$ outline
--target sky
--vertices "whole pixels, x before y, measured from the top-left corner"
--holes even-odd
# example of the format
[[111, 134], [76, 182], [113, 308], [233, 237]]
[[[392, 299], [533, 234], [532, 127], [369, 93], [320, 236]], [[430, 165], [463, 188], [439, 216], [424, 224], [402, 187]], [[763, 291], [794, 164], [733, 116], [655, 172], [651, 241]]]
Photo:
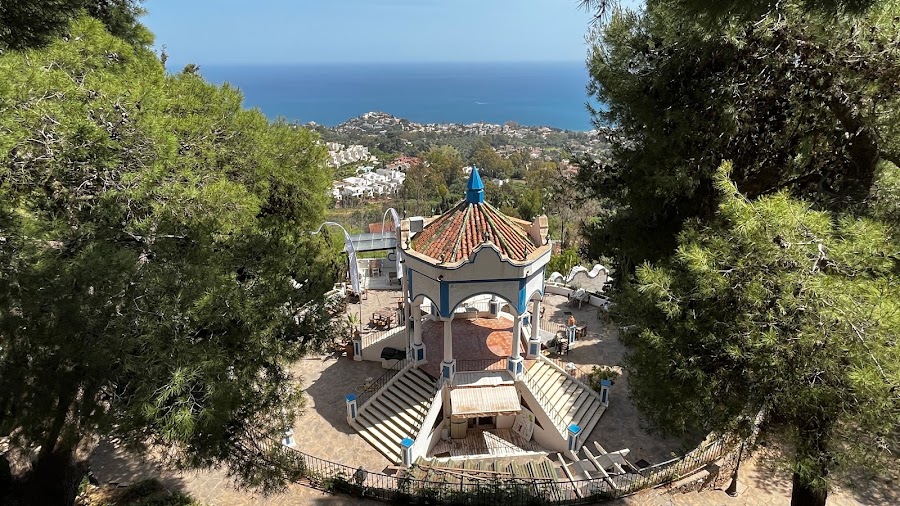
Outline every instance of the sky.
[[577, 0], [190, 0], [146, 0], [143, 4], [148, 13], [142, 20], [156, 35], [156, 48], [164, 47], [172, 63], [228, 64], [399, 62], [584, 61], [587, 51], [585, 37], [592, 15], [579, 7]]

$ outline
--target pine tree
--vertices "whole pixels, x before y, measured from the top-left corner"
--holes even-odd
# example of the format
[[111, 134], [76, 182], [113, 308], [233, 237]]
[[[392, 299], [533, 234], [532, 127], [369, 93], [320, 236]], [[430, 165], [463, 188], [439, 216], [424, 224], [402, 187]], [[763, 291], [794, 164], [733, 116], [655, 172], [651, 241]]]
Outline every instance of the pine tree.
[[[27, 504], [72, 504], [95, 437], [109, 434], [135, 445], [164, 444], [176, 462], [191, 466], [227, 463], [248, 478], [260, 469], [245, 444], [246, 436], [277, 437], [299, 407], [300, 395], [285, 366], [329, 338], [331, 327], [321, 302], [333, 279], [332, 253], [321, 240], [303, 234], [321, 223], [330, 175], [325, 164], [325, 151], [312, 133], [241, 108], [242, 98], [237, 89], [210, 85], [194, 74], [167, 75], [156, 55], [108, 34], [101, 23], [85, 16], [70, 24], [68, 40], [57, 39], [43, 48], [0, 55], [0, 221], [0, 433], [23, 451], [41, 447], [19, 493]], [[266, 476], [252, 476], [255, 482], [271, 483]]]
[[723, 200], [712, 222], [691, 221], [679, 236], [676, 253], [667, 261], [639, 266], [635, 283], [627, 287], [620, 300], [628, 325], [634, 325], [626, 338], [632, 350], [628, 359], [631, 391], [637, 404], [662, 431], [681, 435], [699, 429], [723, 432], [746, 430], [744, 421], [764, 410], [763, 437], [776, 435], [790, 444], [787, 459], [794, 472], [793, 504], [824, 504], [828, 485], [835, 471], [898, 465], [894, 452], [900, 445], [900, 351], [895, 342], [900, 330], [900, 244], [894, 230], [876, 220], [846, 216], [838, 219], [782, 192], [753, 201], [747, 199], [728, 178], [730, 164], [725, 164], [715, 179]]

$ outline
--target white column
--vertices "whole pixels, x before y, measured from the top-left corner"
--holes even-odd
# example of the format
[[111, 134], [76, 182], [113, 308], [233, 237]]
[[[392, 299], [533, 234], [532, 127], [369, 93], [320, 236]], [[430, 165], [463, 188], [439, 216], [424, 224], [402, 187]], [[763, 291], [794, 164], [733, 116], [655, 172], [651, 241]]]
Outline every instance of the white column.
[[508, 371], [512, 374], [514, 378], [518, 378], [524, 371], [524, 363], [520, 353], [522, 325], [521, 327], [522, 318], [521, 315], [514, 315], [513, 335], [511, 355], [508, 359]]
[[421, 303], [419, 302], [414, 304], [412, 308], [411, 317], [413, 321], [414, 329], [414, 344], [418, 345], [422, 344], [422, 318]]
[[444, 334], [443, 338], [444, 358], [441, 364], [441, 378], [452, 382], [453, 375], [455, 374], [456, 362], [453, 358], [452, 343], [452, 317], [451, 317], [444, 320]]
[[514, 315], [513, 336], [511, 353], [511, 357], [516, 359], [520, 358], [521, 337], [522, 329], [522, 317], [519, 315]]
[[421, 307], [421, 302], [417, 302], [412, 305], [411, 318], [411, 324], [413, 325], [414, 333], [413, 343], [414, 359], [417, 366], [426, 363], [426, 353], [425, 346], [422, 339], [423, 325], [423, 321]]
[[541, 344], [539, 331], [540, 329], [540, 300], [534, 300], [532, 305], [531, 324], [531, 335], [528, 344], [528, 348], [526, 358], [533, 359], [540, 353], [540, 348]]
[[[405, 272], [399, 272], [398, 275], [402, 274], [401, 281], [401, 299], [403, 302], [403, 313], [404, 321], [407, 321], [411, 314], [411, 302], [408, 291], [407, 277]], [[405, 269], [405, 268], [401, 263], [401, 269]]]

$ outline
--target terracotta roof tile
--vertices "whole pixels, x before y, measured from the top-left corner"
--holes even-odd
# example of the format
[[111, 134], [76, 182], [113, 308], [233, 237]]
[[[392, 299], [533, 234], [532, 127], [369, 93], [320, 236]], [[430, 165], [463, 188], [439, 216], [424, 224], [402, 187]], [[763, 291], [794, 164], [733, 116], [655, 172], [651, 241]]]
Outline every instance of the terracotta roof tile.
[[495, 208], [486, 202], [475, 203], [464, 201], [429, 224], [413, 240], [411, 246], [413, 250], [440, 261], [452, 263], [466, 259], [484, 242], [490, 241], [506, 256], [515, 261], [522, 261], [538, 248], [522, 226], [501, 213]]

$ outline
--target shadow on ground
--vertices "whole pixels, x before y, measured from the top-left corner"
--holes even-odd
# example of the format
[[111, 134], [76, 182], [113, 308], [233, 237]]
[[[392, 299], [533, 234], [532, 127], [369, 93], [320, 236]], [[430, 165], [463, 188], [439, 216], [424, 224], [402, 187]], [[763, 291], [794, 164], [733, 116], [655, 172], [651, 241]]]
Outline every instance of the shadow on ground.
[[[828, 503], [850, 504], [869, 506], [900, 505], [900, 477], [896, 472], [881, 472], [865, 469], [855, 468], [851, 470], [840, 469], [830, 475], [833, 485], [829, 490]], [[773, 445], [769, 447], [763, 447], [754, 452], [755, 466], [763, 472], [753, 474], [748, 481], [748, 485], [758, 488], [771, 490], [775, 493], [790, 497], [792, 489], [792, 475], [786, 464], [786, 456], [790, 450], [785, 445]], [[777, 475], [777, 479], [771, 478]]]
[[[319, 374], [300, 365], [300, 371], [304, 388], [304, 392], [307, 397], [307, 410], [315, 410], [316, 414], [327, 422], [335, 429], [346, 434], [355, 434], [354, 430], [350, 427], [347, 421], [345, 395], [352, 393], [360, 393], [369, 377], [376, 380], [388, 370], [381, 368], [380, 363], [363, 361], [355, 362], [346, 356], [335, 359], [327, 358]], [[306, 358], [302, 362], [313, 361], [322, 362], [321, 358]]]
[[90, 470], [101, 484], [115, 484], [121, 486], [127, 486], [151, 478], [158, 478], [169, 490], [181, 490], [185, 484], [181, 477], [166, 475], [163, 463], [137, 452], [132, 452], [120, 446], [116, 441], [103, 438], [95, 450], [90, 461]]

